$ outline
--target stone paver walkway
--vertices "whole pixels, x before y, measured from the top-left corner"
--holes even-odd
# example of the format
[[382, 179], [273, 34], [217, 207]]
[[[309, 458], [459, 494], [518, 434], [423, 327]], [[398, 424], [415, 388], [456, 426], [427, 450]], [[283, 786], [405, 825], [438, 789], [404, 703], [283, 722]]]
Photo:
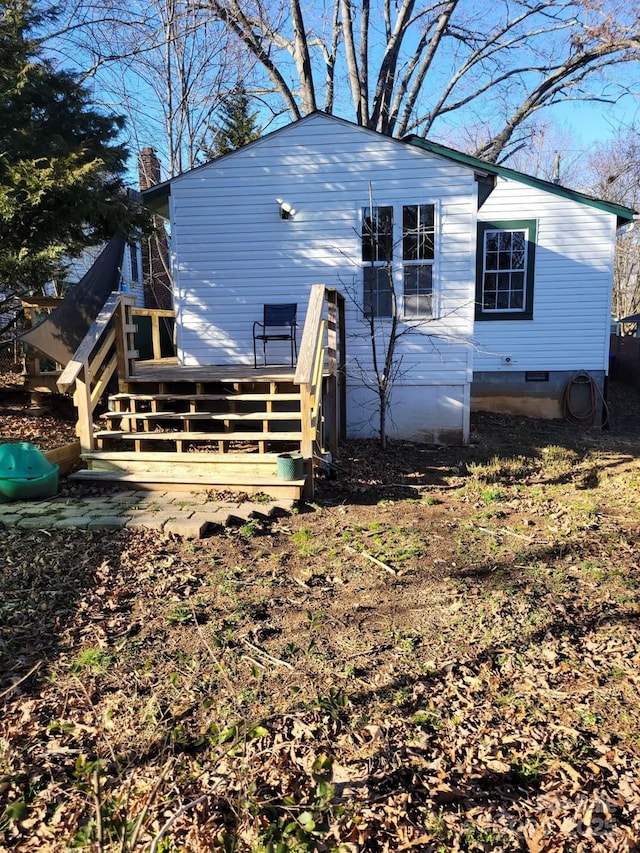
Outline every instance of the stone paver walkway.
[[177, 534], [189, 538], [199, 538], [207, 535], [216, 527], [222, 527], [235, 521], [242, 523], [250, 520], [285, 515], [291, 511], [294, 502], [290, 500], [229, 502], [212, 500], [205, 492], [158, 492], [125, 490], [98, 496], [58, 496], [49, 499], [0, 503], [0, 526], [17, 526], [24, 529], [52, 529], [69, 528], [98, 529], [143, 528]]

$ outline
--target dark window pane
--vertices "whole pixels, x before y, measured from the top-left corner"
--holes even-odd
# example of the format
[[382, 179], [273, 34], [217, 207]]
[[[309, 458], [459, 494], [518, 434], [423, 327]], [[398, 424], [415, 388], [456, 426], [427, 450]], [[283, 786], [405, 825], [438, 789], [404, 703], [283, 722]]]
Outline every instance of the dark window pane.
[[524, 249], [516, 249], [512, 254], [512, 268], [517, 270], [524, 268], [525, 256]]
[[363, 272], [363, 304], [365, 313], [369, 316], [391, 316], [392, 308], [390, 272], [387, 268], [375, 267], [364, 267]]
[[522, 309], [524, 306], [524, 296], [522, 291], [513, 291], [511, 297], [511, 307], [514, 309]]
[[384, 207], [364, 208], [362, 224], [362, 260], [367, 261], [391, 261], [393, 253], [393, 209], [390, 205]]
[[507, 291], [505, 292], [499, 291], [497, 295], [497, 300], [496, 307], [500, 310], [509, 308], [509, 292]]
[[486, 310], [494, 310], [496, 306], [496, 295], [495, 291], [488, 290], [484, 292], [483, 301], [483, 308]]
[[403, 206], [403, 231], [413, 231], [417, 230], [418, 224], [418, 206], [415, 205]]
[[412, 234], [405, 234], [403, 238], [403, 258], [406, 260], [419, 260], [418, 249], [418, 236], [413, 232]]
[[507, 270], [511, 269], [511, 256], [510, 252], [500, 251], [498, 259], [498, 265], [499, 269], [503, 270]]
[[407, 317], [419, 317], [432, 316], [432, 291], [433, 287], [432, 280], [433, 270], [430, 264], [417, 264], [404, 267], [404, 312]]
[[510, 251], [511, 247], [511, 232], [498, 232], [498, 247], [500, 251]]
[[434, 205], [408, 205], [403, 207], [403, 260], [430, 260], [434, 258], [435, 212]]
[[485, 246], [487, 252], [496, 252], [498, 248], [498, 233], [494, 231], [488, 231], [485, 236]]
[[524, 231], [513, 231], [512, 234], [512, 245], [513, 251], [524, 251], [526, 239], [526, 235]]

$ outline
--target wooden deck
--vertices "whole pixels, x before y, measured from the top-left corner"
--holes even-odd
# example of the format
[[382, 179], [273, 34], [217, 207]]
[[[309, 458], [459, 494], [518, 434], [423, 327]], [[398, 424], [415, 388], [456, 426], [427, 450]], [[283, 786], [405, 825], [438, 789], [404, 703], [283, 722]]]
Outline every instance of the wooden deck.
[[205, 366], [179, 365], [176, 357], [145, 361], [136, 361], [133, 375], [129, 379], [133, 382], [142, 382], [147, 381], [156, 383], [185, 381], [196, 382], [224, 382], [228, 383], [239, 382], [272, 382], [293, 381], [295, 373], [295, 367], [275, 365], [271, 366], [254, 368], [249, 365], [210, 365]]
[[[159, 346], [153, 345], [154, 360], [141, 360], [136, 345], [133, 299], [116, 291], [111, 295], [59, 378], [58, 387], [62, 393], [74, 388], [74, 401], [78, 409], [78, 433], [84, 462], [89, 468], [81, 474], [84, 479], [113, 480], [146, 488], [163, 488], [176, 483], [234, 488], [242, 485], [243, 491], [313, 498], [314, 471], [329, 456], [336, 456], [339, 437], [344, 434], [344, 298], [334, 289], [312, 285], [297, 364], [271, 365], [254, 368], [251, 363], [227, 365], [180, 365], [175, 357], [160, 357]], [[292, 471], [280, 464], [285, 457], [296, 461]], [[106, 399], [108, 409], [97, 415], [99, 403]]]

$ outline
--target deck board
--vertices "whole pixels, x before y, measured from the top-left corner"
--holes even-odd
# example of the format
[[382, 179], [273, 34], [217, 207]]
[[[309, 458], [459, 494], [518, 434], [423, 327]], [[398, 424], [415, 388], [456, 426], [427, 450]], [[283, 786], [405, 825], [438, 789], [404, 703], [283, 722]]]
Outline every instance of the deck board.
[[204, 382], [237, 382], [294, 381], [295, 369], [288, 366], [271, 366], [254, 368], [248, 365], [179, 365], [177, 359], [173, 357], [150, 361], [137, 361], [135, 365], [135, 373], [129, 380], [135, 382], [177, 382], [181, 381]]

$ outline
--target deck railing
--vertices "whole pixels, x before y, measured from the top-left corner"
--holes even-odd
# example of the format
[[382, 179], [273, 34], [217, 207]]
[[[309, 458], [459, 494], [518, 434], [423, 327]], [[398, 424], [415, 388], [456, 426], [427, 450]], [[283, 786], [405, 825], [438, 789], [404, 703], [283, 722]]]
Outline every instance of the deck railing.
[[344, 367], [345, 353], [344, 298], [336, 289], [317, 284], [312, 286], [294, 379], [294, 383], [300, 386], [302, 422], [301, 452], [305, 461], [305, 471], [307, 484], [306, 497], [313, 497], [313, 467], [320, 462], [325, 448], [335, 457], [339, 439], [344, 436], [345, 400]]
[[62, 394], [75, 385], [74, 400], [78, 413], [77, 433], [79, 438], [82, 452], [90, 452], [96, 447], [93, 432], [93, 413], [111, 378], [116, 372], [121, 388], [133, 374], [133, 363], [138, 354], [132, 346], [136, 328], [132, 321], [133, 298], [114, 291], [108, 299], [80, 345], [56, 382]]
[[[26, 331], [38, 325], [46, 316], [52, 313], [62, 302], [62, 297], [31, 297], [20, 300], [24, 315], [24, 327]], [[26, 346], [24, 350], [24, 371], [26, 376], [30, 378], [35, 377], [41, 378], [51, 376], [55, 379], [62, 369], [61, 365], [57, 364], [50, 358], [32, 347]]]

